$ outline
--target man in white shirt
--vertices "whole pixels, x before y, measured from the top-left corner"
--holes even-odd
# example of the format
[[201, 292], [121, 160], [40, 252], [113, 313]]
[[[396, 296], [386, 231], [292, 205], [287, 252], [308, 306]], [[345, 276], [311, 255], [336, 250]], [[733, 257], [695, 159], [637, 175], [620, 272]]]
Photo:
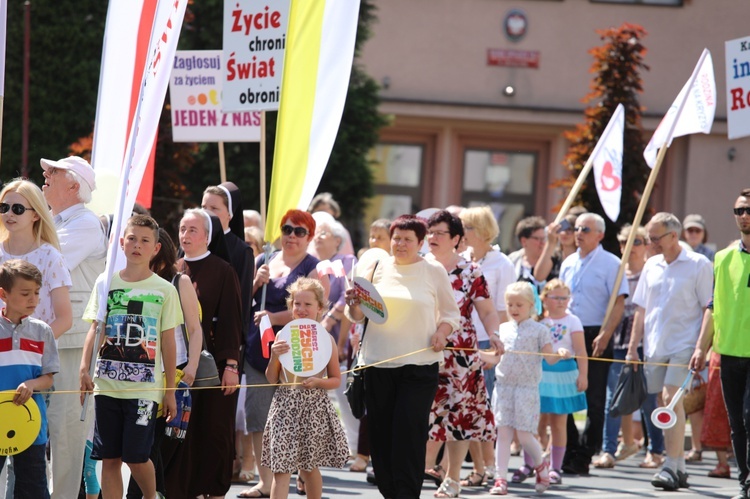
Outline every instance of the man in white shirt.
[[[683, 249], [678, 241], [683, 228], [675, 215], [663, 212], [655, 214], [647, 226], [652, 251], [656, 254], [645, 263], [633, 299], [636, 309], [627, 360], [638, 360], [637, 348], [642, 338], [645, 358], [645, 375], [649, 393], [661, 393], [660, 405], [668, 405], [688, 375], [688, 366], [699, 334], [704, 313], [711, 299], [713, 282], [713, 270], [711, 262], [703, 255]], [[673, 427], [664, 431], [667, 458], [661, 471], [655, 475], [651, 482], [655, 487], [671, 491], [688, 486], [683, 453], [685, 425], [685, 413], [681, 403], [674, 406], [677, 422]]]
[[[97, 215], [83, 205], [91, 200], [91, 193], [95, 188], [95, 173], [89, 162], [79, 157], [73, 156], [56, 161], [41, 159], [45, 182], [42, 188], [53, 217], [62, 251], [73, 282], [70, 294], [73, 316], [73, 327], [59, 338], [58, 345], [61, 369], [55, 378], [56, 390], [79, 390], [79, 373], [83, 344], [90, 325], [81, 319], [97, 276], [104, 271], [107, 243], [102, 225]], [[82, 475], [85, 444], [88, 431], [93, 423], [93, 404], [89, 404], [85, 422], [80, 421], [81, 407], [79, 397], [71, 395], [52, 395], [48, 412], [52, 465], [52, 498], [66, 499], [78, 497]]]

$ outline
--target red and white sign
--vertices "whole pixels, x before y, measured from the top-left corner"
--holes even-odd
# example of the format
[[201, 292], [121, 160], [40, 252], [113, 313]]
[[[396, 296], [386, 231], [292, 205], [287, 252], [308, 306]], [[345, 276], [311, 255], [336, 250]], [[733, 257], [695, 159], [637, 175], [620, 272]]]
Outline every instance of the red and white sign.
[[174, 142], [258, 142], [260, 138], [260, 122], [261, 116], [259, 111], [246, 111], [230, 113], [222, 112], [222, 79], [221, 50], [210, 51], [176, 51], [170, 81], [170, 94], [173, 138]]
[[750, 36], [725, 42], [727, 103], [728, 139], [736, 139], [750, 135]]
[[224, 0], [223, 56], [223, 92], [222, 107], [225, 112], [236, 111], [247, 111], [278, 110], [279, 105], [282, 71], [287, 38], [290, 0]]
[[540, 51], [532, 51], [508, 49], [487, 49], [487, 66], [515, 67], [538, 68], [540, 61]]
[[596, 189], [605, 214], [614, 222], [619, 218], [622, 187], [624, 132], [625, 114], [623, 105], [619, 103], [613, 115], [601, 136], [597, 145], [592, 153], [593, 157], [593, 168], [595, 179]]

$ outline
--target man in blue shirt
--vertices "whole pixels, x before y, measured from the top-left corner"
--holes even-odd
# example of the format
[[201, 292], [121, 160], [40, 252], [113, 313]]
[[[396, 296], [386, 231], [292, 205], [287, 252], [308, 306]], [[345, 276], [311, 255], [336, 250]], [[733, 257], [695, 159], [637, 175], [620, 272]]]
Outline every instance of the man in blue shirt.
[[[600, 243], [605, 234], [605, 221], [599, 214], [587, 213], [577, 218], [575, 226], [575, 238], [578, 250], [562, 262], [560, 277], [571, 289], [570, 312], [578, 317], [583, 325], [588, 356], [613, 359], [611, 339], [624, 311], [624, 302], [629, 292], [626, 279], [622, 279], [617, 291], [617, 298], [607, 323], [603, 324], [609, 299], [615, 290], [614, 286], [621, 259], [603, 249]], [[593, 362], [589, 364], [587, 398], [588, 405], [586, 430], [580, 438], [571, 414], [568, 420], [568, 442], [563, 469], [566, 473], [587, 475], [593, 456], [600, 451], [603, 439], [604, 413], [609, 362]]]

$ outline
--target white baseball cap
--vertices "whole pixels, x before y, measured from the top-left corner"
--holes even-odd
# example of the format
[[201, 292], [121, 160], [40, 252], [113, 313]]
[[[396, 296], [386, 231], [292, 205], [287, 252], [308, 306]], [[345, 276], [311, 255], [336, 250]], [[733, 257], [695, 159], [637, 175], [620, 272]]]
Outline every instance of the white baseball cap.
[[77, 156], [71, 156], [57, 161], [42, 158], [40, 161], [41, 167], [46, 171], [50, 168], [69, 170], [77, 174], [80, 178], [84, 180], [92, 191], [96, 189], [95, 177], [95, 173], [89, 162], [82, 158]]

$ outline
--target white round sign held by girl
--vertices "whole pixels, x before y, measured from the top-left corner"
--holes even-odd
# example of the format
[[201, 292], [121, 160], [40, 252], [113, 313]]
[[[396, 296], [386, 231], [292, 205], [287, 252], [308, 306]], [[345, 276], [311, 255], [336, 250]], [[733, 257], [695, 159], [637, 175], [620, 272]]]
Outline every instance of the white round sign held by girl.
[[301, 377], [309, 377], [319, 373], [325, 369], [330, 359], [332, 352], [331, 336], [321, 323], [308, 319], [297, 319], [290, 322], [277, 334], [276, 339], [286, 341], [290, 347], [290, 351], [279, 356], [279, 361], [284, 369]]

